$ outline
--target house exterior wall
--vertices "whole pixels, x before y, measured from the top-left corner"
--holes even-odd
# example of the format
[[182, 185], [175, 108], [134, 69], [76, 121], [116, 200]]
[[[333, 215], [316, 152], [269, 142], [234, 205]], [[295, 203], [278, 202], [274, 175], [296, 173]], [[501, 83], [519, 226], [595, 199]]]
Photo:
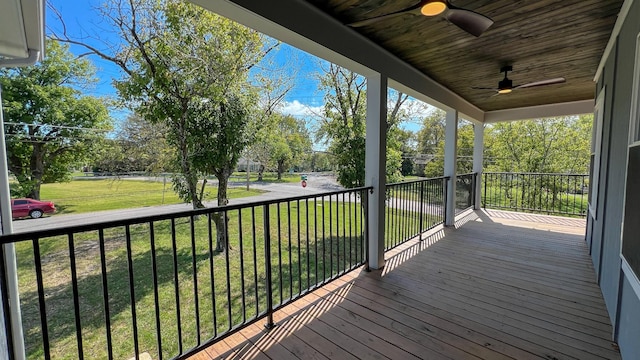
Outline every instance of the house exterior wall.
[[601, 152], [600, 159], [599, 173], [600, 173], [597, 197], [595, 217], [592, 226], [591, 253], [598, 282], [602, 287], [601, 280], [601, 271], [602, 265], [601, 261], [604, 244], [604, 226], [606, 213], [611, 202], [607, 201], [609, 189], [609, 177], [606, 176], [610, 158], [610, 149], [612, 145], [611, 136], [612, 110], [612, 106], [615, 90], [613, 85], [615, 81], [616, 58], [617, 46], [614, 46], [611, 55], [605, 64], [602, 79], [598, 85], [599, 92], [596, 97], [600, 96], [600, 92], [604, 91], [605, 100], [604, 103], [603, 115], [602, 134], [596, 134], [595, 137], [602, 137], [601, 148], [595, 150]]
[[622, 270], [622, 264], [620, 256], [622, 225], [624, 213], [625, 182], [627, 171], [627, 166], [629, 130], [634, 68], [637, 36], [640, 31], [640, 1], [634, 1], [617, 37], [615, 46], [609, 54], [597, 85], [598, 94], [604, 87], [606, 95], [605, 99], [600, 164], [600, 182], [597, 215], [590, 233], [591, 255], [608, 312], [616, 330], [614, 336], [619, 345], [623, 359], [640, 359], [640, 347], [637, 342], [640, 337], [640, 295], [635, 291], [632, 283], [637, 280], [628, 278]]
[[639, 343], [640, 335], [640, 299], [633, 289], [628, 278], [622, 276], [623, 279], [620, 290], [620, 306], [619, 304], [620, 314], [616, 327], [618, 336], [616, 340], [620, 347], [621, 354], [623, 359], [640, 359], [640, 347]]

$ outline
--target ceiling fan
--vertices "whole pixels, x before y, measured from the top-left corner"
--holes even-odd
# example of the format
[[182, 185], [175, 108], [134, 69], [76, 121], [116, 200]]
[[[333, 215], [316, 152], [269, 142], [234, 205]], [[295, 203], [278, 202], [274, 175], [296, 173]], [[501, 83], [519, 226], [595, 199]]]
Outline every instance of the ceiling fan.
[[497, 91], [496, 95], [501, 94], [507, 94], [517, 89], [527, 88], [534, 87], [550, 85], [563, 83], [567, 80], [564, 77], [549, 79], [513, 86], [512, 80], [508, 79], [507, 74], [508, 71], [513, 71], [512, 66], [505, 66], [501, 68], [500, 73], [504, 72], [504, 79], [500, 81], [497, 88], [477, 87], [472, 87], [472, 89], [486, 90], [490, 90]]
[[491, 19], [483, 15], [470, 10], [459, 8], [454, 6], [447, 0], [423, 0], [418, 3], [409, 7], [390, 13], [359, 21], [348, 24], [348, 26], [355, 27], [360, 27], [372, 24], [381, 20], [404, 14], [424, 15], [430, 17], [444, 13], [446, 19], [463, 30], [477, 37], [478, 37], [494, 23]]

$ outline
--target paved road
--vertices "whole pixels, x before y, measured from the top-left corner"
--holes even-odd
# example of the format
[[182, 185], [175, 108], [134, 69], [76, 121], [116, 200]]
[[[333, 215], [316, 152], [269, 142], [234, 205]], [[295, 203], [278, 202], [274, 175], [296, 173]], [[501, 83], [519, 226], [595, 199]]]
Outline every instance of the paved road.
[[[13, 222], [14, 233], [50, 229], [98, 222], [119, 220], [137, 217], [149, 216], [192, 209], [189, 204], [177, 204], [173, 205], [156, 206], [140, 208], [115, 210], [76, 214], [53, 215], [39, 219], [27, 219], [17, 220]], [[309, 174], [306, 188], [302, 188], [301, 183], [261, 183], [255, 182], [251, 184], [251, 188], [263, 190], [268, 192], [259, 195], [231, 200], [231, 204], [239, 204], [297, 196], [308, 195], [325, 192], [342, 190], [341, 186], [336, 183], [335, 177], [325, 174]], [[230, 186], [237, 187], [247, 186], [245, 182], [234, 182]], [[207, 202], [206, 206], [215, 206], [214, 202]]]

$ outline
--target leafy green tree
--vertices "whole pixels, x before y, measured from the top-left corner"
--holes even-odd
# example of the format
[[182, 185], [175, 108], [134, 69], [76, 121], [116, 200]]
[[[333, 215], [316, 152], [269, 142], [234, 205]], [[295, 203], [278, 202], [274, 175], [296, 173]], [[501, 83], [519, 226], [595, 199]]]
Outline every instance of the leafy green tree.
[[[444, 135], [445, 129], [445, 113], [439, 109], [435, 113], [425, 119], [423, 126], [418, 135], [419, 141], [419, 147], [425, 151], [434, 151], [428, 154], [433, 156], [432, 160], [427, 163], [424, 172], [425, 176], [430, 177], [442, 176], [444, 173], [444, 163], [445, 141]], [[463, 120], [458, 122], [457, 157], [457, 174], [471, 173], [473, 170], [473, 161], [474, 125]], [[424, 127], [429, 126], [429, 128]]]
[[[237, 165], [237, 161], [259, 126], [256, 121], [262, 119], [257, 112], [257, 98], [280, 99], [281, 97], [259, 96], [259, 90], [268, 91], [274, 87], [264, 83], [268, 78], [256, 76], [251, 83], [249, 77], [251, 69], [262, 60], [267, 53], [277, 45], [267, 45], [268, 40], [257, 32], [189, 3], [172, 0], [161, 1], [145, 0], [120, 1], [111, 0], [101, 8], [103, 17], [113, 25], [120, 40], [120, 44], [111, 44], [110, 49], [118, 49], [114, 54], [66, 37], [65, 41], [82, 45], [99, 56], [120, 66], [126, 76], [114, 83], [123, 101], [147, 121], [164, 124], [168, 128], [167, 140], [175, 150], [177, 166], [181, 174], [174, 178], [174, 188], [182, 199], [197, 208], [202, 208], [207, 174], [214, 174], [218, 181], [217, 205], [228, 205], [227, 190], [228, 178]], [[226, 232], [222, 215], [218, 214], [214, 219], [217, 227], [217, 249], [226, 248]], [[264, 107], [267, 114], [274, 104], [269, 102]]]
[[[366, 80], [355, 73], [335, 65], [331, 64], [320, 78], [320, 84], [325, 93], [325, 102], [324, 117], [315, 137], [329, 146], [328, 150], [335, 155], [335, 162], [337, 169], [337, 180], [343, 186], [348, 188], [364, 186], [365, 174], [366, 89]], [[400, 170], [402, 159], [398, 141], [394, 137], [394, 130], [404, 115], [402, 106], [409, 96], [395, 91], [395, 97], [387, 115], [387, 151], [386, 182], [400, 181], [401, 177]]]
[[[281, 180], [283, 173], [291, 168], [300, 168], [312, 150], [310, 137], [303, 120], [299, 120], [292, 116], [274, 113], [268, 118], [268, 123], [260, 130], [254, 143], [251, 147], [250, 151], [252, 158], [260, 163], [263, 171], [267, 167], [275, 169], [277, 175], [277, 179]], [[262, 172], [260, 170], [258, 180], [262, 181]]]
[[70, 169], [82, 165], [89, 155], [97, 141], [110, 126], [110, 119], [103, 99], [82, 95], [81, 89], [91, 85], [95, 81], [93, 68], [87, 59], [75, 58], [69, 51], [68, 47], [52, 40], [46, 40], [46, 58], [38, 64], [27, 67], [0, 70], [0, 84], [2, 88], [8, 162], [9, 169], [18, 182], [12, 189], [13, 195], [40, 199], [40, 184], [70, 180]]
[[300, 168], [303, 162], [312, 150], [312, 142], [304, 121], [291, 116], [278, 116], [279, 121], [276, 127], [276, 136], [282, 140], [280, 141], [282, 150], [273, 152], [276, 154], [281, 153], [282, 155], [274, 157], [279, 180], [284, 172], [290, 167]]
[[320, 151], [314, 151], [310, 157], [309, 162], [309, 167], [308, 165], [309, 170], [316, 172], [330, 171], [334, 168], [333, 155], [329, 153]]
[[485, 134], [493, 138], [493, 142], [491, 147], [494, 158], [490, 170], [509, 172], [564, 173], [578, 173], [582, 174], [587, 172], [589, 161], [592, 115], [562, 117], [512, 122], [498, 123], [488, 127]]
[[410, 157], [406, 157], [402, 159], [401, 172], [403, 176], [408, 176], [412, 174], [413, 174], [413, 162], [411, 158]]
[[117, 174], [132, 172], [156, 173], [163, 172], [172, 172], [175, 158], [175, 150], [168, 144], [166, 127], [161, 123], [152, 124], [139, 116], [132, 114], [121, 123], [114, 139], [103, 139], [95, 156], [92, 166], [94, 172]]
[[421, 154], [428, 154], [432, 155], [436, 153], [440, 147], [443, 147], [445, 136], [446, 112], [436, 108], [427, 116], [423, 119], [421, 127], [417, 134], [417, 152]]
[[[492, 160], [486, 170], [493, 171], [524, 173], [545, 173], [584, 174], [588, 172], [592, 115], [583, 115], [494, 124], [485, 131], [492, 139], [490, 148]], [[546, 176], [516, 176], [509, 183], [501, 182], [499, 186], [503, 197], [526, 208], [550, 208], [562, 204], [559, 194], [569, 192], [571, 184], [556, 181], [554, 177]], [[514, 189], [519, 189], [517, 195]]]

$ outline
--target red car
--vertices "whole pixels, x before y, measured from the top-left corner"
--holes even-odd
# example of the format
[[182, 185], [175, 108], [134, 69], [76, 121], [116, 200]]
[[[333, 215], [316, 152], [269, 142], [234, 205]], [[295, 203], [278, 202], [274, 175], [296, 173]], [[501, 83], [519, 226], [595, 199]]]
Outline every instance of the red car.
[[12, 199], [11, 202], [12, 215], [13, 219], [20, 218], [29, 216], [34, 219], [42, 217], [46, 213], [52, 213], [56, 210], [53, 202], [47, 201], [41, 201], [30, 199]]

